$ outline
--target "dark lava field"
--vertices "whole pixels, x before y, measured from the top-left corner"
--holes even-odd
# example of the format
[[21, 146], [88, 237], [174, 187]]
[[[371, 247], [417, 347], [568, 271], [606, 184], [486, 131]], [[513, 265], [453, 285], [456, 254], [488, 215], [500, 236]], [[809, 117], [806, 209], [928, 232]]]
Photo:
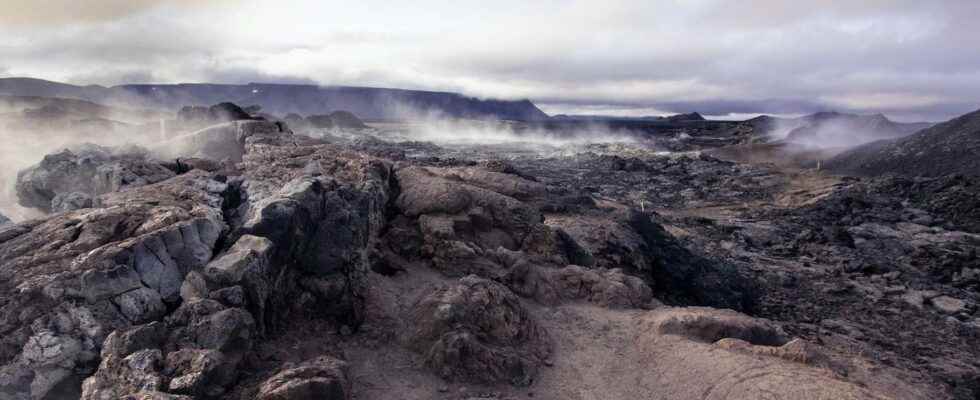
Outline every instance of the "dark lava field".
[[[11, 221], [0, 216], [0, 399], [647, 399], [980, 399], [980, 179], [977, 168], [980, 113], [921, 129], [871, 117], [824, 113], [798, 119], [789, 135], [773, 137], [774, 120], [706, 121], [697, 113], [671, 119], [602, 121], [559, 118], [538, 122], [362, 122], [352, 113], [278, 116], [226, 103], [210, 107], [184, 108], [175, 120], [118, 128], [131, 134], [121, 139], [81, 135], [48, 147], [43, 158], [4, 166]], [[826, 139], [820, 125], [832, 120], [839, 126], [874, 130], [873, 140], [847, 148], [810, 148], [803, 144]], [[19, 130], [63, 131], [56, 108], [9, 123]]]

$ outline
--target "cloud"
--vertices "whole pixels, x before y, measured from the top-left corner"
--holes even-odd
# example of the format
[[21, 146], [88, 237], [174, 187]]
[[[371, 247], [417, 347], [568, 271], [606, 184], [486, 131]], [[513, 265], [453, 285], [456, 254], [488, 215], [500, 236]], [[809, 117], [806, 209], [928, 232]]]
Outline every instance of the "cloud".
[[[814, 1], [804, 7], [778, 0], [735, 2], [715, 0], [648, 2], [616, 1], [502, 1], [491, 3], [421, 1], [408, 4], [365, 1], [356, 4], [308, 0], [273, 3], [246, 0], [205, 7], [190, 1], [106, 1], [85, 2], [98, 7], [70, 12], [75, 2], [57, 1], [32, 8], [51, 14], [47, 20], [18, 8], [1, 18], [22, 20], [19, 24], [0, 24], [0, 49], [9, 73], [84, 83], [113, 84], [129, 79], [152, 79], [158, 82], [228, 82], [261, 81], [382, 86], [459, 91], [479, 97], [530, 98], [550, 111], [604, 109], [635, 113], [699, 111], [708, 114], [803, 113], [829, 109], [867, 113], [883, 112], [892, 117], [941, 120], [980, 106], [980, 52], [975, 52], [975, 38], [980, 36], [980, 3], [973, 1], [920, 2], [907, 0], [854, 2]], [[62, 17], [77, 11], [77, 18]]]
[[0, 25], [33, 26], [49, 26], [67, 23], [109, 21], [145, 11], [157, 7], [171, 5], [185, 7], [205, 3], [193, 0], [96, 0], [88, 1], [66, 0], [4, 0], [3, 11], [0, 15]]

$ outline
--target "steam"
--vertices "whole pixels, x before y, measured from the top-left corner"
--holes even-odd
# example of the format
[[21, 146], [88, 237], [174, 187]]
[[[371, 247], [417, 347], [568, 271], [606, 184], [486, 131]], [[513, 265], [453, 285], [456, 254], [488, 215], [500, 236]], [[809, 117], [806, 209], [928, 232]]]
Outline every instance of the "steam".
[[[400, 123], [372, 123], [370, 130], [322, 131], [318, 133], [355, 139], [369, 135], [389, 142], [430, 142], [450, 151], [471, 154], [475, 152], [536, 156], [560, 156], [595, 150], [589, 146], [600, 144], [634, 148], [652, 149], [656, 147], [652, 139], [640, 132], [611, 129], [607, 126], [596, 123], [557, 128], [519, 122], [452, 118], [437, 111], [419, 110], [400, 104], [397, 108]], [[158, 145], [162, 136], [172, 136], [173, 132], [160, 132], [164, 125], [163, 119], [156, 119], [160, 114], [147, 114], [143, 124], [102, 130], [74, 129], [70, 126], [43, 126], [19, 124], [22, 109], [7, 109], [6, 116], [0, 116], [0, 206], [0, 212], [16, 222], [41, 216], [40, 211], [22, 207], [18, 204], [15, 186], [18, 172], [40, 162], [46, 155], [88, 143], [106, 146], [139, 145], [148, 148]]]
[[766, 134], [770, 140], [774, 141], [786, 139], [790, 132], [805, 125], [804, 121], [800, 118], [773, 118], [773, 125]]
[[93, 131], [88, 129], [56, 128], [28, 128], [18, 126], [9, 118], [0, 118], [0, 213], [17, 222], [42, 216], [41, 211], [23, 207], [18, 204], [15, 186], [18, 172], [40, 162], [46, 155], [88, 143], [106, 146], [117, 146], [132, 144], [147, 147], [155, 142], [159, 142], [159, 124], [153, 124], [101, 131]]
[[435, 110], [420, 110], [404, 105], [398, 105], [395, 109], [402, 122], [393, 124], [373, 124], [376, 128], [374, 135], [382, 139], [392, 141], [419, 141], [430, 142], [448, 148], [470, 148], [474, 147], [495, 148], [543, 154], [601, 143], [632, 145], [651, 147], [655, 144], [642, 133], [621, 129], [611, 129], [606, 125], [594, 123], [558, 128], [547, 128], [539, 124], [509, 121], [466, 119], [453, 118]]
[[859, 115], [828, 113], [823, 113], [805, 117], [790, 119], [776, 119], [768, 134], [771, 139], [784, 141], [806, 150], [842, 150], [884, 139], [893, 139], [913, 133], [915, 129], [907, 125], [896, 124], [890, 121], [882, 115]]

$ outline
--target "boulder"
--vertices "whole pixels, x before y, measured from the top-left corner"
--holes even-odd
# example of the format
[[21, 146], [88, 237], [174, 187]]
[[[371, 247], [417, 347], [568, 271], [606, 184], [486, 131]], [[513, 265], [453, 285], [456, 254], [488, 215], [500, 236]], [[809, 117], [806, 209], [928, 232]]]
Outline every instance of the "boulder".
[[351, 389], [348, 374], [348, 368], [346, 363], [328, 356], [323, 356], [292, 366], [288, 366], [263, 382], [256, 397], [259, 400], [346, 400], [351, 398]]
[[544, 304], [556, 305], [566, 301], [583, 300], [607, 307], [641, 308], [648, 307], [653, 299], [652, 290], [642, 279], [624, 274], [621, 270], [615, 269], [609, 270], [602, 268], [591, 269], [571, 264], [562, 268], [553, 268], [522, 261], [514, 265], [507, 276], [507, 285], [520, 295], [532, 298]]
[[415, 303], [409, 316], [412, 326], [408, 339], [411, 347], [425, 356], [426, 364], [444, 379], [484, 383], [505, 382], [520, 386], [531, 384], [543, 363], [551, 357], [552, 345], [547, 332], [534, 321], [516, 296], [505, 287], [497, 283], [471, 275], [463, 278], [453, 286], [436, 288]]
[[930, 303], [935, 309], [945, 314], [955, 315], [967, 311], [967, 303], [963, 300], [944, 295], [930, 299]]
[[95, 374], [85, 380], [82, 385], [81, 399], [89, 400], [115, 399], [135, 392], [163, 390], [164, 378], [162, 374], [163, 356], [159, 349], [165, 338], [165, 328], [162, 323], [155, 322], [111, 332], [102, 346], [101, 362]]
[[207, 397], [225, 392], [225, 387], [233, 383], [237, 375], [234, 363], [229, 363], [222, 352], [210, 349], [183, 349], [167, 354], [163, 371], [169, 379], [166, 392], [189, 395], [197, 397]]
[[242, 235], [229, 250], [206, 265], [203, 272], [207, 279], [218, 289], [208, 294], [204, 292], [210, 291], [204, 282], [198, 280], [198, 276], [188, 274], [185, 284], [189, 290], [200, 294], [196, 296], [190, 295], [187, 297], [208, 297], [218, 299], [227, 304], [239, 303], [247, 307], [260, 325], [260, 331], [264, 331], [265, 316], [273, 284], [279, 273], [272, 263], [274, 245], [269, 239], [251, 235]]
[[713, 343], [722, 339], [738, 339], [755, 345], [778, 346], [788, 343], [790, 339], [779, 325], [771, 321], [751, 317], [731, 310], [715, 309], [704, 307], [687, 307], [661, 310], [651, 320], [654, 329], [658, 334], [675, 335], [682, 336], [692, 340], [708, 343]]

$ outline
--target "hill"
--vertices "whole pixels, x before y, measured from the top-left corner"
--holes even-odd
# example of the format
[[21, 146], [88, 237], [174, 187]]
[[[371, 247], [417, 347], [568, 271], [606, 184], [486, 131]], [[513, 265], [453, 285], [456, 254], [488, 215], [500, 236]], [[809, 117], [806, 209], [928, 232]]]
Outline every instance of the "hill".
[[793, 120], [788, 120], [784, 125], [795, 126], [789, 130], [785, 140], [792, 143], [798, 143], [819, 148], [850, 147], [878, 140], [899, 138], [913, 133], [929, 125], [922, 123], [898, 123], [890, 120], [881, 114], [871, 115], [860, 115], [831, 112], [820, 112]]
[[837, 155], [826, 163], [826, 167], [835, 172], [840, 173], [869, 176], [890, 173], [912, 176], [940, 176], [955, 173], [970, 175], [980, 175], [980, 110], [978, 110], [924, 130], [904, 138], [872, 142]]

